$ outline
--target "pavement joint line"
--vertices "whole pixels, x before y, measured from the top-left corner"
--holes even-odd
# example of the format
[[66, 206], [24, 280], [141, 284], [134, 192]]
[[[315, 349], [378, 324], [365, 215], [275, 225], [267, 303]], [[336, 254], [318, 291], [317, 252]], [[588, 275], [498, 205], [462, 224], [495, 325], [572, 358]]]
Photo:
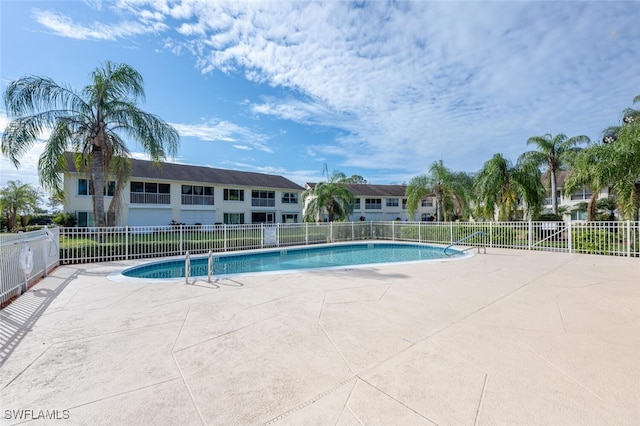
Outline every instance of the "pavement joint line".
[[144, 329], [157, 327], [159, 326], [172, 324], [181, 322], [179, 319], [174, 321], [170, 321], [152, 324], [136, 327], [118, 330], [114, 330], [102, 333], [85, 336], [74, 338], [70, 338], [56, 341], [51, 344], [60, 344], [69, 342], [73, 342], [90, 339], [94, 339], [100, 337], [117, 334], [125, 333], [133, 331], [143, 330]]
[[319, 321], [318, 324], [323, 332], [334, 348], [343, 360], [346, 365], [349, 369], [352, 374], [355, 374], [355, 372], [343, 354], [324, 327]]
[[604, 401], [601, 397], [584, 385], [570, 375], [552, 362], [541, 355], [528, 345], [520, 342], [517, 336], [512, 335], [508, 330], [504, 329], [503, 332], [510, 336], [513, 340], [514, 339], [517, 345], [529, 351], [567, 378], [572, 382], [577, 385], [581, 388], [594, 396], [599, 400]]
[[475, 310], [443, 326], [432, 333], [422, 338], [415, 341], [414, 343], [384, 359], [377, 362], [366, 371], [372, 371], [393, 358], [412, 348], [416, 345], [431, 338], [471, 317], [480, 312], [490, 307], [535, 282], [566, 265], [575, 259], [570, 259], [550, 269], [539, 276], [533, 278], [507, 293], [489, 302]]
[[12, 379], [5, 385], [1, 388], [0, 387], [0, 391], [1, 391], [7, 388], [16, 380], [28, 369], [52, 347], [56, 345], [54, 344], [53, 344], [49, 346], [43, 351], [26, 366]]
[[175, 351], [171, 353], [178, 353], [210, 341], [218, 339], [237, 332], [262, 322], [267, 321], [280, 316], [280, 314], [276, 314], [269, 317], [251, 323], [236, 329], [228, 331], [224, 333], [204, 340], [182, 348]]
[[348, 410], [355, 416], [348, 404], [358, 383], [359, 379], [356, 379], [347, 397], [343, 406], [343, 408], [336, 422], [337, 423], [343, 415], [346, 409], [347, 410]]
[[188, 307], [187, 312], [186, 312], [180, 328], [175, 338], [172, 346], [170, 352], [173, 353], [176, 345], [184, 328], [185, 325], [191, 309], [191, 307]]
[[147, 284], [117, 299], [112, 303], [105, 306], [105, 308], [109, 308], [115, 305], [119, 302], [145, 289], [151, 285], [152, 284], [148, 283]]
[[355, 374], [355, 372], [343, 354], [322, 324], [321, 321], [323, 310], [325, 303], [327, 292], [326, 290], [325, 292], [318, 319], [317, 323], [329, 341], [340, 356], [352, 374]]
[[566, 323], [561, 307], [559, 300], [558, 301], [556, 297], [556, 302], [558, 309], [562, 322], [564, 328], [564, 332], [567, 333], [568, 333], [568, 331]]
[[172, 378], [147, 385], [125, 391], [110, 395], [87, 402], [66, 408], [69, 410], [72, 410], [106, 400], [114, 398], [136, 392], [146, 389], [155, 387], [156, 386], [180, 380], [180, 376]]
[[358, 376], [354, 375], [339, 383], [335, 386], [323, 392], [300, 404], [296, 406], [268, 421], [263, 424], [264, 426], [274, 424], [279, 421], [300, 410], [314, 403], [344, 386], [351, 382], [357, 382]]
[[360, 375], [356, 375], [360, 380], [378, 391], [384, 395], [395, 401], [406, 408], [410, 410], [419, 416], [437, 426], [437, 423], [421, 413], [406, 404], [383, 390], [364, 379]]
[[364, 424], [359, 418], [353, 411], [350, 407], [347, 407], [347, 409], [356, 420], [359, 424], [364, 426]]
[[187, 311], [183, 320], [182, 325], [175, 339], [170, 352], [175, 365], [178, 370], [181, 379], [186, 389], [200, 419], [203, 425], [206, 424], [204, 417], [195, 399], [195, 397], [190, 387], [176, 358], [175, 355], [174, 349], [180, 336], [185, 324], [189, 314], [191, 308], [189, 307]]
[[476, 414], [474, 421], [474, 426], [476, 426], [479, 424], [479, 420], [481, 412], [482, 405], [484, 398], [488, 381], [489, 375], [488, 373], [485, 373], [485, 377], [477, 409]]

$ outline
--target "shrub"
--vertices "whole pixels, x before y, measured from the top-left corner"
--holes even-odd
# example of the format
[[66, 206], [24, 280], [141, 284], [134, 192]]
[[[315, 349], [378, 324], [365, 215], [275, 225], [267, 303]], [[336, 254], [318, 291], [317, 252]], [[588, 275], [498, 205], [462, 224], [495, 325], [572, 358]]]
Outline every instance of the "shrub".
[[617, 234], [603, 229], [596, 230], [580, 230], [580, 232], [573, 232], [572, 237], [572, 243], [573, 249], [579, 252], [591, 254], [609, 254], [617, 249], [618, 238]]
[[77, 218], [73, 215], [69, 213], [60, 213], [53, 218], [53, 222], [60, 226], [67, 227], [73, 227], [75, 226], [77, 222]]

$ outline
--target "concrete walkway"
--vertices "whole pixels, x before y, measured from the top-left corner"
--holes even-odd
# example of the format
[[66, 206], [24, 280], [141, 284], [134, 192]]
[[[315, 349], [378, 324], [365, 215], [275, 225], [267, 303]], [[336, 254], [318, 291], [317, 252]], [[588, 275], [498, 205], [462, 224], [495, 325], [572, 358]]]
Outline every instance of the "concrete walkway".
[[640, 259], [492, 249], [467, 260], [243, 277], [207, 282], [124, 283], [107, 280], [108, 273], [132, 265], [131, 261], [61, 267], [1, 312], [0, 423], [21, 423], [15, 418], [55, 416], [67, 419], [54, 424], [111, 425], [361, 424], [372, 425], [637, 425], [640, 418]]

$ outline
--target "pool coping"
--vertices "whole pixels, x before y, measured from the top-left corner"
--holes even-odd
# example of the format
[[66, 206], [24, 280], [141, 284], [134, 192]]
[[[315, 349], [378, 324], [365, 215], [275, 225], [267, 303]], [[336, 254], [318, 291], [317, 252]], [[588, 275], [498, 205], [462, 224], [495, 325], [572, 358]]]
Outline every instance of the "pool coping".
[[[359, 268], [369, 268], [381, 265], [397, 265], [421, 263], [446, 262], [464, 260], [474, 256], [473, 250], [477, 248], [473, 246], [461, 246], [455, 249], [459, 253], [445, 258], [414, 260], [408, 261], [373, 263], [312, 268], [306, 268], [253, 272], [244, 272], [229, 274], [219, 274], [211, 276], [213, 282], [220, 280], [243, 277], [252, 277], [264, 275], [284, 274], [317, 271], [348, 270]], [[291, 250], [317, 249], [325, 247], [346, 246], [372, 244], [382, 245], [386, 244], [405, 245], [416, 245], [446, 249], [449, 245], [405, 241], [381, 240], [362, 240], [358, 241], [339, 242], [320, 244], [298, 245], [218, 252], [213, 252], [213, 257], [225, 257]], [[185, 277], [157, 278], [144, 278], [127, 276], [122, 273], [130, 269], [144, 265], [159, 264], [170, 261], [185, 260], [185, 255], [165, 257], [159, 259], [140, 259], [141, 262], [110, 274], [106, 277], [111, 281], [120, 282], [169, 282], [184, 281]], [[189, 279], [201, 281], [208, 279], [208, 275], [191, 275]], [[191, 259], [200, 259], [207, 258], [208, 254], [191, 255]]]

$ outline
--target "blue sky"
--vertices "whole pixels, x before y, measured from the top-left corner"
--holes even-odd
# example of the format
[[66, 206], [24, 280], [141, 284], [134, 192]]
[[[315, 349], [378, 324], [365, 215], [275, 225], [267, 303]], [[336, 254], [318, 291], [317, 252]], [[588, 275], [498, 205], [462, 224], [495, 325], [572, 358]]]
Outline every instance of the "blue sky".
[[[9, 82], [28, 74], [47, 76], [78, 90], [88, 83], [91, 71], [106, 60], [131, 65], [145, 77], [146, 102], [141, 107], [175, 126], [182, 138], [177, 162], [223, 168], [279, 174], [299, 184], [322, 179], [323, 167], [361, 176], [375, 184], [403, 183], [427, 170], [432, 161], [441, 160], [454, 171], [476, 172], [496, 152], [514, 161], [525, 150], [528, 137], [547, 134], [586, 135], [598, 141], [604, 128], [619, 123], [622, 112], [640, 91], [640, 2], [408, 2], [160, 1], [11, 1], [1, 0], [1, 86], [3, 93]], [[0, 185], [16, 179], [37, 185], [37, 159], [43, 144], [36, 144], [18, 171], [4, 158], [0, 159]], [[5, 109], [0, 105], [0, 132], [8, 121]], [[133, 142], [128, 146], [142, 159], [139, 147]]]

